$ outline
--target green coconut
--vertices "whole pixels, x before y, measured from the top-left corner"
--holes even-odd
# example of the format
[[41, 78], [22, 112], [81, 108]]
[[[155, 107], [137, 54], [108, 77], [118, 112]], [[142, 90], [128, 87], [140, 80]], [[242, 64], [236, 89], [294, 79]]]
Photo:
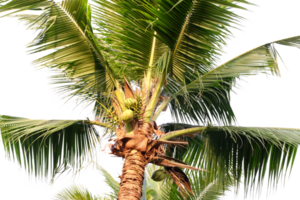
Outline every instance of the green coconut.
[[133, 107], [137, 104], [137, 100], [132, 98], [128, 98], [124, 100], [126, 101], [124, 102], [126, 107], [129, 109]]
[[167, 176], [167, 174], [165, 170], [156, 170], [152, 175], [152, 177], [151, 177], [154, 181], [158, 182], [164, 180]]
[[127, 123], [131, 122], [133, 120], [134, 116], [134, 114], [132, 110], [129, 109], [123, 112], [121, 117], [124, 122]]

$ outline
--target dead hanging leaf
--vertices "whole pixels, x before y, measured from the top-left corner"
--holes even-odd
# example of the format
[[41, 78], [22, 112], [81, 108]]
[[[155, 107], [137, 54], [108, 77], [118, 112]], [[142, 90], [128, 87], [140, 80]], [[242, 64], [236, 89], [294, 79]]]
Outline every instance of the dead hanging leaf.
[[158, 127], [156, 121], [151, 121], [151, 123], [153, 127], [154, 130], [158, 130]]
[[179, 168], [178, 167], [174, 167], [170, 168], [171, 167], [166, 167], [166, 169], [171, 176], [171, 177], [176, 185], [177, 185], [181, 193], [182, 193], [186, 194], [186, 190], [185, 192], [184, 188], [190, 192], [192, 194], [194, 194], [191, 187], [189, 179], [185, 173]]
[[151, 121], [152, 127], [153, 125], [154, 133], [159, 137], [165, 135], [165, 133], [159, 129], [161, 128], [159, 127], [158, 127], [155, 121]]
[[200, 170], [207, 171], [205, 170], [196, 168], [186, 164], [182, 162], [180, 163], [175, 162], [163, 157], [157, 156], [152, 158], [151, 163], [155, 164], [156, 165], [167, 167], [178, 167], [194, 170]]
[[180, 160], [169, 156], [164, 155], [160, 155], [158, 156], [164, 158], [168, 160], [172, 160], [179, 163], [185, 164], [187, 163], [184, 163], [184, 162]]
[[125, 99], [130, 98], [136, 99], [135, 98], [134, 93], [132, 89], [130, 84], [128, 82], [125, 76], [124, 77], [124, 85], [125, 95]]

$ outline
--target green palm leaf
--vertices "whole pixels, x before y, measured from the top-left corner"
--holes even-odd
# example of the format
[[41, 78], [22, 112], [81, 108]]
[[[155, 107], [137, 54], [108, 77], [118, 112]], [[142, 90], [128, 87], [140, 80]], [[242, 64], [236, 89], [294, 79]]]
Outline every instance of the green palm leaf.
[[3, 12], [7, 13], [11, 12], [10, 14], [18, 13], [24, 11], [31, 9], [34, 9], [42, 7], [51, 5], [48, 0], [35, 0], [18, 1], [10, 0], [12, 1], [6, 0], [4, 0], [0, 2], [2, 3], [6, 3], [2, 6], [1, 7], [1, 13]]
[[[269, 43], [254, 49], [239, 56], [205, 73], [192, 82], [188, 84], [182, 89], [177, 92], [176, 95], [184, 95], [185, 91], [191, 92], [195, 91], [197, 92], [202, 91], [211, 87], [223, 87], [219, 83], [232, 84], [235, 78], [250, 75], [254, 75], [260, 72], [265, 72], [263, 73], [272, 72], [279, 74], [277, 59], [277, 53], [274, 48], [273, 44]], [[298, 36], [294, 39], [298, 40]]]
[[[96, 0], [93, 9], [93, 22], [91, 9], [86, 0], [65, 0], [60, 3], [50, 0], [1, 0], [0, 12], [11, 15], [24, 11], [28, 11], [37, 13], [18, 15], [19, 19], [25, 21], [30, 28], [37, 30], [38, 34], [29, 46], [31, 53], [45, 52], [44, 56], [33, 62], [37, 65], [54, 69], [57, 74], [52, 78], [61, 85], [60, 90], [71, 97], [77, 96], [82, 100], [95, 103], [96, 117], [104, 122], [84, 120], [34, 120], [5, 116], [1, 116], [0, 126], [2, 137], [7, 154], [37, 176], [54, 175], [58, 170], [65, 169], [70, 165], [74, 169], [79, 168], [95, 147], [97, 134], [93, 126], [95, 124], [108, 128], [112, 134], [118, 128], [114, 154], [122, 156], [126, 149], [136, 148], [136, 144], [132, 145], [124, 134], [139, 134], [149, 128], [148, 140], [153, 132], [161, 134], [154, 122], [164, 108], [169, 105], [172, 114], [179, 121], [192, 121], [199, 124], [210, 124], [215, 121], [229, 126], [197, 126], [181, 124], [168, 124], [161, 126], [165, 132], [171, 131], [159, 140], [168, 140], [179, 137], [190, 142], [188, 149], [172, 146], [168, 146], [169, 153], [191, 165], [210, 171], [198, 174], [187, 172], [196, 185], [200, 183], [199, 198], [200, 192], [210, 191], [216, 185], [221, 185], [225, 188], [232, 183], [238, 185], [244, 173], [244, 183], [246, 192], [254, 188], [255, 180], [260, 185], [265, 175], [269, 176], [268, 181], [276, 186], [278, 179], [292, 167], [297, 147], [300, 142], [299, 130], [271, 128], [230, 126], [235, 119], [230, 103], [230, 93], [237, 79], [250, 75], [262, 73], [279, 74], [277, 59], [278, 55], [274, 43], [299, 48], [300, 36], [285, 39], [266, 44], [245, 53], [217, 67], [216, 61], [226, 40], [230, 35], [229, 28], [235, 27], [240, 17], [233, 13], [232, 9], [245, 9], [240, 5], [249, 4], [243, 0], [174, 0], [164, 1], [158, 0], [144, 1]], [[181, 198], [175, 186], [152, 183], [152, 188], [146, 190], [151, 198]], [[88, 200], [93, 198], [88, 192], [75, 187], [73, 191], [65, 194], [77, 193], [74, 198], [86, 196]], [[109, 184], [117, 191], [118, 184], [103, 170]], [[154, 150], [159, 150], [159, 145], [152, 149], [142, 147], [133, 150]], [[124, 113], [129, 109], [135, 110], [131, 116]], [[154, 192], [159, 185], [163, 192]], [[128, 81], [122, 85], [125, 76]], [[134, 97], [139, 97], [139, 101], [134, 101]], [[130, 90], [130, 84], [136, 91]], [[116, 95], [112, 92], [117, 89]]]
[[[183, 87], [175, 83], [172, 78], [169, 78], [168, 85], [164, 87], [164, 92], [169, 96], [168, 105], [169, 110], [172, 116], [172, 119], [178, 121], [187, 123], [191, 123], [204, 124], [208, 121], [209, 122], [213, 121], [222, 124], [231, 124], [235, 121], [235, 116], [231, 106], [230, 99], [231, 85], [230, 83], [232, 79], [226, 78], [227, 81], [217, 83], [206, 88], [202, 89], [200, 84], [194, 88]], [[157, 110], [154, 117], [158, 117], [162, 110]]]
[[32, 173], [39, 177], [48, 176], [53, 176], [59, 168], [61, 170], [66, 169], [70, 166], [75, 170], [81, 167], [82, 165], [89, 157], [93, 157], [93, 151], [96, 147], [97, 139], [99, 136], [92, 124], [86, 120], [33, 120], [22, 118], [6, 116], [1, 116], [0, 121], [0, 126], [2, 137], [6, 153], [9, 158], [17, 161], [21, 165], [30, 173]]
[[[227, 78], [238, 78], [242, 76], [253, 75], [257, 74], [257, 72], [261, 72], [266, 73], [270, 72], [275, 73], [279, 75], [278, 63], [277, 59], [279, 56], [274, 44], [279, 44], [292, 47], [298, 47], [300, 43], [300, 36], [293, 37], [272, 42], [261, 46], [247, 52], [205, 73], [200, 77], [189, 84], [186, 85], [184, 89], [180, 89], [176, 95], [183, 95], [185, 90], [191, 92], [200, 88], [204, 89], [215, 86]], [[228, 82], [229, 85], [233, 83]]]
[[118, 198], [118, 194], [120, 185], [119, 182], [116, 181], [105, 169], [98, 165], [97, 164], [97, 169], [100, 170], [105, 179], [106, 184], [112, 189], [112, 193], [108, 194], [111, 198], [117, 199]]
[[113, 200], [113, 198], [103, 197], [93, 195], [90, 191], [82, 187], [82, 186], [73, 185], [69, 187], [62, 190], [55, 196], [55, 200]]
[[[220, 178], [219, 179], [219, 174], [210, 177], [210, 172], [200, 172], [188, 170], [183, 170], [188, 176], [190, 180], [192, 189], [195, 195], [193, 196], [187, 197], [187, 199], [217, 199], [224, 195], [224, 191], [229, 189], [235, 183], [235, 179], [232, 175], [228, 177], [229, 173]], [[167, 152], [169, 155], [181, 160], [194, 166], [197, 164], [190, 160], [191, 156], [195, 157], [192, 159], [198, 162], [199, 160], [199, 156], [205, 148], [205, 143], [206, 139], [202, 132], [201, 136], [197, 134], [193, 137], [177, 137], [188, 142], [189, 143], [188, 147], [184, 147], [176, 146], [178, 147], [167, 146]], [[191, 128], [195, 128], [196, 126], [188, 124], [178, 123], [168, 123], [160, 125], [161, 129], [162, 130], [167, 133]], [[180, 193], [178, 192], [176, 187], [172, 187], [171, 198], [174, 199], [181, 199], [182, 197]], [[202, 167], [201, 165], [198, 166]]]
[[[102, 45], [103, 45], [106, 58], [112, 63], [117, 74], [128, 76], [132, 80], [136, 80], [141, 79], [148, 67], [148, 66], [153, 64], [153, 59], [149, 59], [154, 56], [154, 53], [162, 52], [161, 47], [163, 47], [163, 43], [155, 40], [151, 22], [148, 15], [152, 15], [146, 5], [149, 2], [143, 1], [137, 2], [132, 0], [120, 2], [121, 1], [96, 0], [94, 8], [95, 20], [95, 30], [97, 30], [102, 37]], [[151, 3], [155, 4], [157, 3], [153, 2]]]
[[230, 33], [225, 29], [232, 26], [230, 25], [240, 18], [227, 8], [233, 8], [231, 7], [242, 9], [242, 7], [236, 5], [236, 2], [243, 3], [248, 3], [245, 1], [223, 1], [211, 0], [199, 1], [195, 0], [181, 1], [173, 0], [175, 1], [154, 1], [154, 3], [144, 3], [143, 7], [146, 7], [148, 12], [142, 12], [143, 16], [147, 17], [156, 33], [155, 37], [169, 47], [172, 52], [172, 64], [169, 69], [175, 79], [182, 82], [186, 72], [192, 69], [195, 71], [200, 72], [209, 67], [209, 64], [213, 62], [214, 56], [218, 55], [220, 45], [225, 43], [224, 40]]
[[[195, 71], [200, 72], [204, 69], [208, 69], [220, 50], [221, 45], [225, 43], [224, 40], [230, 33], [226, 28], [231, 27], [231, 23], [235, 23], [241, 18], [235, 14], [229, 9], [233, 8], [244, 9], [236, 3], [248, 3], [245, 1], [225, 1], [211, 0], [199, 1], [195, 0], [181, 1], [174, 0], [170, 1], [140, 1], [138, 2], [129, 0], [125, 2], [101, 0], [97, 0], [95, 8], [96, 30], [98, 30], [103, 37], [108, 59], [121, 69], [121, 72], [125, 74], [130, 73], [130, 77], [135, 77], [135, 79], [140, 79], [147, 67], [157, 62], [167, 51], [171, 50], [173, 58], [168, 70], [172, 73], [175, 79], [182, 82], [184, 76], [187, 71]], [[134, 73], [130, 69], [136, 69]]]
[[[188, 164], [209, 170], [208, 177], [212, 180], [218, 176], [218, 181], [222, 182], [232, 173], [238, 183], [244, 174], [244, 186], [246, 192], [254, 188], [255, 182], [260, 186], [265, 175], [268, 175], [268, 183], [276, 185], [278, 181], [288, 170], [292, 168], [293, 163], [297, 150], [297, 146], [300, 141], [300, 129], [276, 128], [250, 127], [237, 127], [233, 126], [217, 127], [210, 126], [206, 127], [191, 127], [191, 125], [179, 124], [168, 124], [160, 126], [165, 130], [170, 130], [169, 134], [165, 135], [160, 139], [165, 140], [184, 135], [187, 136], [187, 129], [193, 134], [193, 138], [185, 137], [182, 138], [189, 141], [189, 146], [187, 150], [185, 148], [177, 149], [177, 159], [185, 159]], [[269, 168], [267, 172], [267, 167]]]
[[91, 25], [91, 9], [86, 0], [64, 1], [61, 4], [50, 0], [32, 0], [28, 1], [14, 0], [0, 7], [0, 12], [9, 12], [14, 13], [29, 10], [36, 10], [37, 15], [32, 14], [22, 15], [19, 16], [21, 20], [26, 20], [28, 26], [38, 30], [38, 36], [29, 44], [30, 53], [48, 52], [44, 56], [34, 61], [34, 65], [45, 66], [54, 69], [58, 69], [58, 75], [54, 76], [55, 82], [62, 84], [61, 92], [67, 92], [70, 96], [78, 95], [85, 100], [89, 100], [93, 97], [97, 96], [99, 91], [104, 92], [109, 97], [109, 91], [113, 89], [115, 83], [115, 79], [111, 70], [101, 53], [100, 48], [93, 33]]
[[273, 43], [287, 46], [291, 47], [295, 47], [299, 48], [300, 40], [300, 36], [295, 36], [293, 37], [292, 37], [280, 40], [274, 41]]
[[[201, 75], [193, 74], [187, 74], [186, 76], [184, 85], [179, 84], [174, 80], [169, 80], [168, 84], [165, 88], [166, 92], [170, 97], [164, 106], [168, 103], [173, 114], [173, 116], [180, 116], [181, 121], [191, 121], [198, 122], [200, 121], [204, 124], [216, 120], [220, 123], [231, 124], [231, 122], [235, 120], [234, 114], [230, 104], [230, 93], [236, 81], [236, 79], [245, 76], [257, 74], [261, 72], [265, 73], [272, 72], [279, 74], [277, 63], [277, 54], [272, 44], [267, 44], [248, 52], [220, 66], [206, 72]], [[159, 111], [156, 116], [161, 112]]]

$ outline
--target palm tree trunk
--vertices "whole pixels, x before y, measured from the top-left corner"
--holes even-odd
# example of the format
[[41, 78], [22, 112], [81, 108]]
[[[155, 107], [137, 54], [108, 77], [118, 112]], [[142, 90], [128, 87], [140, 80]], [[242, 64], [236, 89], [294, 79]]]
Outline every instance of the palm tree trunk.
[[118, 200], [140, 200], [140, 199], [142, 195], [142, 188], [143, 184], [144, 174], [146, 163], [144, 155], [140, 152], [136, 150], [131, 150], [125, 157], [125, 161], [123, 167], [120, 186], [118, 198]]

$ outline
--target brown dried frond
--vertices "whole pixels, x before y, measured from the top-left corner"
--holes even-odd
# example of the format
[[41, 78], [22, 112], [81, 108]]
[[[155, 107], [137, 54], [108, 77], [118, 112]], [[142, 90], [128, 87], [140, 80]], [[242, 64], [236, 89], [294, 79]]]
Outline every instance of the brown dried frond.
[[154, 130], [158, 130], [159, 128], [157, 125], [156, 121], [151, 121], [152, 127], [153, 125]]
[[125, 76], [124, 77], [124, 84], [125, 96], [126, 100], [128, 98], [133, 98], [134, 100], [135, 96], [134, 93], [131, 87], [131, 86], [127, 80]]
[[187, 195], [189, 195], [188, 194], [186, 190], [188, 190], [192, 195], [193, 193], [190, 183], [189, 178], [187, 176], [180, 168], [176, 167], [171, 167], [173, 168], [166, 168], [166, 169], [169, 173], [174, 182], [178, 187], [180, 192], [183, 197]]
[[156, 134], [159, 138], [160, 137], [164, 135], [166, 134], [164, 132], [160, 130], [160, 127], [158, 127], [155, 121], [151, 121], [151, 124], [153, 125], [155, 136]]

